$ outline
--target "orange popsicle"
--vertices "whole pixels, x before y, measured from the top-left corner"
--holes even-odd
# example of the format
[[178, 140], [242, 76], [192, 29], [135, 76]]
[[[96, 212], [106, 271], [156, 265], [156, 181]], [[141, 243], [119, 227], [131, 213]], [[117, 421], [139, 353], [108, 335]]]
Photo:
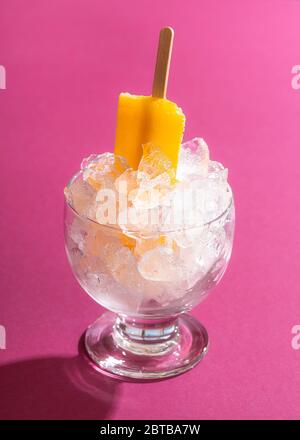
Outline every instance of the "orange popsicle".
[[126, 158], [129, 165], [136, 170], [143, 154], [142, 145], [152, 143], [161, 148], [162, 152], [170, 159], [175, 170], [177, 166], [179, 150], [183, 135], [185, 123], [185, 117], [181, 109], [173, 102], [166, 99], [166, 92], [173, 37], [173, 30], [170, 28], [165, 28], [161, 30], [160, 35], [154, 79], [152, 92], [152, 96], [144, 96], [132, 95], [128, 93], [121, 93], [119, 99], [115, 147], [115, 153]]

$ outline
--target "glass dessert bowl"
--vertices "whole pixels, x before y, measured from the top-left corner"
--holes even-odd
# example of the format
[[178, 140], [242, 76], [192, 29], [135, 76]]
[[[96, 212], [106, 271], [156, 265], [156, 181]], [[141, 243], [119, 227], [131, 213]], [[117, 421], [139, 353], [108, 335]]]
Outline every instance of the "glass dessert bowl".
[[[218, 283], [225, 271], [231, 254], [234, 229], [234, 204], [231, 190], [227, 182], [226, 170], [216, 162], [206, 161], [205, 166], [208, 171], [203, 176], [203, 160], [192, 172], [190, 166], [181, 169], [181, 181], [189, 181], [188, 186], [200, 191], [197, 208], [192, 217], [194, 222], [162, 223], [160, 213], [151, 224], [139, 221], [124, 220], [124, 212], [120, 207], [120, 196], [126, 195], [127, 212], [157, 212], [157, 207], [165, 207], [170, 215], [170, 206], [166, 201], [175, 200], [175, 191], [183, 187], [173, 182], [171, 174], [162, 176], [167, 171], [167, 165], [155, 176], [149, 176], [153, 168], [149, 169], [150, 159], [136, 171], [127, 168], [121, 158], [109, 153], [92, 157], [83, 163], [82, 169], [70, 182], [65, 192], [65, 239], [67, 255], [74, 274], [81, 286], [95, 301], [108, 310], [87, 329], [85, 336], [85, 346], [90, 357], [104, 373], [118, 376], [143, 380], [170, 377], [191, 369], [202, 359], [208, 349], [208, 336], [204, 327], [187, 313], [204, 299], [212, 288]], [[99, 212], [99, 202], [108, 196], [108, 190], [118, 195], [112, 198], [117, 207], [111, 211], [120, 214], [115, 222], [111, 218], [104, 224]], [[189, 198], [186, 204], [188, 213], [196, 200]], [[194, 179], [183, 175], [186, 169], [198, 176]], [[153, 192], [153, 180], [159, 178], [158, 191]], [[130, 189], [120, 189], [120, 182], [125, 179]], [[178, 213], [178, 201], [171, 211]], [[152, 185], [149, 199], [149, 181]], [[148, 185], [145, 193], [142, 185]], [[100, 194], [104, 187], [106, 194]], [[182, 161], [191, 159], [184, 157]]]

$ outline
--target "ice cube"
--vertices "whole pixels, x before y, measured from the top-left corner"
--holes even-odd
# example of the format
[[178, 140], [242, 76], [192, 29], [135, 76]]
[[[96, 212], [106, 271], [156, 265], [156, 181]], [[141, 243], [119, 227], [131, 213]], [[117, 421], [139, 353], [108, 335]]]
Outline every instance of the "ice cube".
[[159, 205], [162, 194], [160, 193], [160, 189], [156, 189], [155, 184], [151, 187], [139, 187], [131, 192], [129, 197], [129, 201], [133, 204], [135, 208], [140, 209], [150, 209], [154, 208]]
[[106, 261], [108, 264], [108, 268], [110, 272], [116, 280], [122, 285], [127, 288], [132, 286], [132, 281], [134, 277], [136, 269], [136, 261], [134, 256], [130, 249], [124, 246], [115, 246], [110, 244], [106, 246], [105, 254], [106, 252]]
[[177, 246], [181, 248], [189, 248], [195, 244], [201, 235], [203, 229], [200, 227], [186, 227], [188, 228], [179, 229], [173, 232], [172, 235], [173, 239]]
[[172, 242], [167, 236], [163, 235], [158, 235], [157, 237], [139, 238], [136, 241], [136, 243], [134, 249], [134, 254], [138, 257], [140, 257], [146, 253], [147, 251], [152, 250], [159, 246], [164, 246], [170, 244], [170, 247], [172, 247]]
[[93, 187], [98, 190], [101, 188], [110, 188], [114, 187], [114, 183], [115, 179], [127, 169], [128, 165], [123, 157], [116, 155], [112, 153], [104, 153], [96, 156], [94, 155], [90, 156], [90, 158], [84, 160], [82, 164], [83, 168], [83, 179], [89, 183]]
[[67, 201], [73, 208], [76, 212], [82, 216], [91, 218], [94, 207], [96, 197], [96, 193], [94, 189], [88, 183], [83, 180], [81, 175], [77, 175], [73, 180], [67, 188], [65, 188], [65, 194]]
[[178, 246], [176, 250], [178, 260], [181, 263], [177, 263], [181, 271], [181, 283], [177, 285], [183, 288], [190, 289], [197, 283], [202, 280], [219, 261], [226, 249], [226, 239], [223, 228], [210, 229], [207, 225], [202, 230], [202, 232], [193, 243], [188, 246]]
[[[225, 247], [226, 243], [226, 236], [223, 227], [218, 227], [206, 226], [203, 230], [202, 234], [199, 235], [197, 241], [188, 249], [189, 253], [194, 260], [194, 266], [198, 264], [203, 274], [206, 274], [214, 265], [220, 257]], [[184, 251], [187, 256], [187, 250], [181, 250], [181, 257], [184, 258]]]
[[171, 248], [163, 246], [158, 246], [153, 249], [144, 253], [144, 254], [140, 259], [138, 265], [138, 269], [142, 276], [146, 279], [154, 281], [169, 282], [173, 282], [180, 281], [182, 275], [181, 272], [181, 267], [178, 267], [178, 262], [176, 256], [174, 252]]
[[151, 209], [159, 205], [163, 200], [171, 189], [173, 184], [175, 183], [175, 172], [170, 161], [160, 148], [152, 144], [147, 144], [143, 146], [143, 155], [138, 168], [137, 174], [138, 184], [137, 188], [133, 190], [130, 196], [130, 201], [138, 208]]
[[101, 257], [103, 247], [110, 242], [114, 238], [114, 234], [110, 232], [110, 230], [104, 227], [102, 227], [96, 224], [91, 222], [88, 229], [87, 233], [85, 237], [84, 250], [86, 254], [95, 257]]
[[118, 284], [127, 290], [128, 301], [130, 302], [134, 301], [137, 306], [141, 304], [145, 296], [153, 295], [155, 297], [155, 286], [152, 285], [147, 281], [143, 279], [137, 269], [137, 260], [129, 248], [125, 246], [120, 246], [120, 244], [107, 244], [104, 249], [105, 261], [109, 272]]
[[195, 218], [200, 219], [202, 223], [212, 222], [222, 215], [228, 207], [230, 203], [232, 195], [227, 182], [227, 177], [228, 171], [219, 162], [209, 161], [207, 178], [201, 179], [196, 178], [191, 180], [190, 187], [193, 191], [196, 202], [195, 202], [193, 211]]
[[123, 211], [119, 212], [118, 218], [118, 222], [119, 226], [125, 235], [135, 238], [143, 237], [148, 236], [153, 233], [158, 229], [159, 225], [156, 223], [152, 224], [150, 214], [151, 210], [141, 209], [132, 206]]
[[171, 162], [158, 146], [154, 146], [156, 145], [149, 143], [144, 145], [143, 146], [143, 155], [138, 167], [138, 179], [144, 181], [148, 179], [152, 179], [165, 172], [169, 174], [171, 178], [175, 178], [175, 173]]
[[88, 231], [84, 222], [79, 218], [75, 217], [72, 222], [68, 226], [68, 232], [67, 236], [72, 240], [75, 245], [81, 252], [84, 250], [85, 242], [88, 232]]
[[137, 173], [138, 172], [130, 168], [127, 168], [115, 181], [115, 187], [119, 193], [125, 195], [129, 197], [132, 191], [136, 189], [138, 186]]
[[228, 169], [226, 168], [220, 163], [219, 162], [210, 160], [208, 166], [208, 178], [218, 182], [221, 183], [227, 182], [228, 174]]
[[86, 158], [83, 159], [81, 163], [81, 170], [83, 170], [87, 168], [94, 162], [97, 160], [98, 156], [97, 154], [92, 154]]
[[208, 171], [209, 153], [208, 146], [202, 138], [196, 137], [190, 141], [183, 143], [180, 148], [179, 155], [177, 171], [177, 176], [176, 176], [178, 180], [186, 180], [193, 176], [202, 177], [206, 177]]

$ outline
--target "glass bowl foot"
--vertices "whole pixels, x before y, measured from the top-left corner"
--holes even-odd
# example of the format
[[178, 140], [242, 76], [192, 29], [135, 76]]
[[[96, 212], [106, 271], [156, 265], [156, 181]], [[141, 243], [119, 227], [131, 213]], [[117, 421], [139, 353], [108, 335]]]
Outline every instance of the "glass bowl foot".
[[208, 337], [206, 329], [199, 322], [189, 315], [185, 314], [167, 319], [137, 320], [119, 316], [109, 311], [100, 316], [86, 331], [85, 338], [85, 346], [88, 354], [92, 360], [103, 373], [125, 379], [140, 380], [149, 380], [162, 379], [180, 374], [194, 367], [204, 356], [208, 349]]

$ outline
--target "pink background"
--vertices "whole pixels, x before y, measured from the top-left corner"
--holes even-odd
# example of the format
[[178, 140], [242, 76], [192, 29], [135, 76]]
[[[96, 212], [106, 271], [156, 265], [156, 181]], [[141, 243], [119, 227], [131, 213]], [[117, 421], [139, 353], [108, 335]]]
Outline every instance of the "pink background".
[[[300, 62], [299, 24], [300, 18], [300, 2], [291, 0], [126, 1], [75, 0], [2, 0], [0, 8], [0, 64], [6, 67], [8, 89], [0, 90], [1, 194], [1, 279], [0, 322], [7, 330], [7, 350], [0, 350], [0, 418], [89, 418], [102, 419], [291, 418], [300, 418], [300, 352], [291, 348], [291, 328], [300, 322], [299, 267], [300, 255], [299, 165], [300, 137], [299, 129], [300, 91], [291, 88], [291, 68]], [[230, 169], [230, 181], [235, 193], [237, 221], [234, 251], [228, 271], [209, 299], [193, 311], [209, 330], [211, 348], [204, 361], [191, 372], [171, 380], [146, 384], [124, 383], [103, 377], [88, 377], [78, 368], [77, 343], [84, 330], [102, 311], [81, 289], [73, 277], [65, 257], [63, 239], [63, 186], [77, 169], [82, 158], [92, 153], [113, 149], [118, 92], [123, 91], [146, 94], [150, 92], [159, 29], [165, 25], [173, 25], [176, 34], [169, 86], [169, 97], [181, 105], [187, 116], [186, 140], [200, 134], [209, 143], [212, 157], [223, 162]]]

